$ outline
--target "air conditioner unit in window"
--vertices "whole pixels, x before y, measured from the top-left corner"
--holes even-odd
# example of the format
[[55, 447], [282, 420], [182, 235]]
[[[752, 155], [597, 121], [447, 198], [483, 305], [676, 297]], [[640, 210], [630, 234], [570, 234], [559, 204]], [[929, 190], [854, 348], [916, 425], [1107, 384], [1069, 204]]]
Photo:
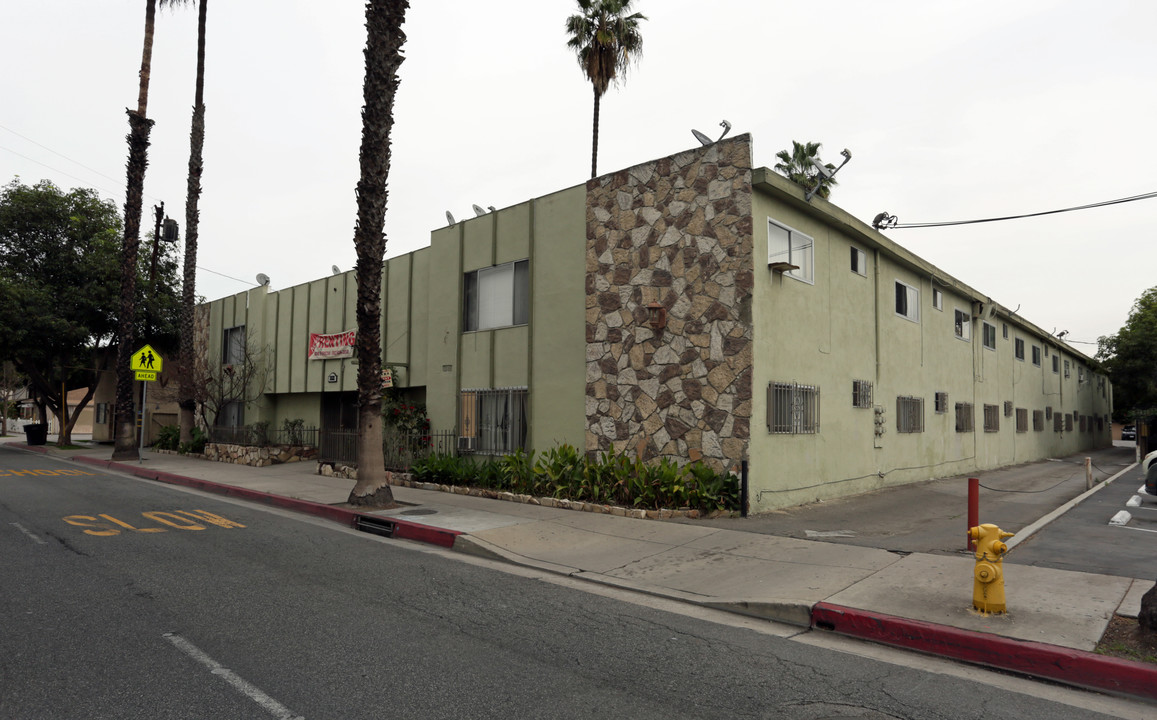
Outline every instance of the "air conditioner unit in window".
[[459, 437], [457, 446], [458, 452], [474, 452], [476, 449], [476, 444], [477, 438], [473, 437]]

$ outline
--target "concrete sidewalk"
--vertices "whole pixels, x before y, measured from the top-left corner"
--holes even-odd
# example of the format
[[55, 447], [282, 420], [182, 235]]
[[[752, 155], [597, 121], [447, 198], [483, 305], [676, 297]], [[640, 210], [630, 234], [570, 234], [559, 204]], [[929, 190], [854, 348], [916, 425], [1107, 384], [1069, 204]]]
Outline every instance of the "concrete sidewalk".
[[[317, 475], [314, 462], [255, 468], [145, 451], [140, 463], [110, 463], [111, 446], [70, 451], [36, 447], [51, 454], [128, 473], [293, 508], [357, 525], [375, 517], [398, 523], [394, 536], [433, 542], [462, 551], [641, 592], [801, 626], [819, 627], [887, 643], [1109, 691], [1157, 699], [1157, 667], [1091, 654], [1114, 613], [1136, 616], [1142, 595], [1153, 581], [1005, 564], [1008, 614], [988, 617], [971, 609], [973, 560], [970, 555], [907, 553], [719, 527], [720, 523], [690, 523], [644, 520], [486, 499], [473, 496], [395, 486], [394, 496], [404, 507], [369, 513], [343, 508], [353, 481]], [[748, 527], [773, 521], [765, 516]]]

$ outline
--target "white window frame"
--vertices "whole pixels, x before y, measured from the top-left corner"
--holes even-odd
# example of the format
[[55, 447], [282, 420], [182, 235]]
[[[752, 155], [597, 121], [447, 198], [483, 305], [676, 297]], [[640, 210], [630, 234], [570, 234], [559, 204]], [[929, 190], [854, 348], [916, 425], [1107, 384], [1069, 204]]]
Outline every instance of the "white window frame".
[[463, 333], [526, 325], [529, 321], [529, 260], [520, 260], [466, 272], [463, 278]]
[[785, 270], [782, 274], [805, 283], [814, 285], [815, 238], [769, 217], [768, 222], [768, 264], [785, 263], [796, 266], [795, 269]]
[[963, 309], [958, 307], [954, 307], [954, 333], [956, 338], [966, 342], [970, 342], [971, 334], [971, 314], [969, 310]]
[[867, 277], [866, 252], [855, 246], [851, 246], [851, 271], [864, 277]]
[[932, 287], [932, 305], [935, 310], [943, 311], [943, 293], [938, 288]]
[[916, 323], [920, 323], [919, 300], [920, 293], [918, 288], [914, 286], [897, 279], [894, 286], [895, 289], [894, 300], [897, 304], [899, 299], [898, 291], [901, 287], [905, 288], [905, 299], [906, 311], [902, 313], [899, 309], [894, 310], [897, 316]]

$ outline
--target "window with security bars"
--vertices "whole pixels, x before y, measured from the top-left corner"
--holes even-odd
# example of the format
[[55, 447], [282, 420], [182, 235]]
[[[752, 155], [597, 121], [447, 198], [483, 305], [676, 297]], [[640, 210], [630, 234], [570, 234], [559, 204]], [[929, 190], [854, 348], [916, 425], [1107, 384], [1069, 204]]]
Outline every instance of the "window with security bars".
[[1065, 432], [1072, 432], [1073, 428], [1073, 418], [1072, 414], [1065, 414]]
[[1045, 411], [1045, 416], [1046, 420], [1052, 419], [1053, 415], [1053, 410], [1051, 406], [1046, 406]]
[[1053, 430], [1058, 433], [1063, 431], [1063, 419], [1062, 414], [1058, 412], [1053, 414], [1052, 418], [1053, 420]]
[[1023, 408], [1018, 408], [1015, 410], [1016, 418], [1016, 432], [1023, 433], [1028, 431], [1028, 418], [1027, 409]]
[[460, 397], [459, 449], [462, 452], [472, 452], [482, 454], [506, 454], [525, 448], [527, 432], [527, 389], [523, 387], [510, 388], [461, 390]]
[[1087, 431], [1087, 427], [1088, 423], [1087, 422], [1088, 418], [1085, 416], [1081, 416], [1079, 420], [1079, 431], [1083, 433]]
[[989, 433], [999, 432], [1000, 407], [996, 405], [990, 405], [986, 404], [983, 406], [984, 422], [984, 432]]
[[1005, 417], [1011, 417], [1013, 414], [1013, 403], [1010, 401], [1005, 401], [1003, 404]]
[[934, 408], [936, 413], [943, 414], [947, 412], [948, 402], [948, 392], [935, 392]]
[[956, 432], [974, 432], [974, 416], [973, 405], [970, 403], [955, 403], [955, 428]]
[[923, 408], [923, 398], [907, 396], [899, 396], [897, 400], [897, 433], [920, 433], [924, 431]]
[[1036, 432], [1041, 432], [1044, 430], [1045, 420], [1043, 411], [1035, 410], [1033, 413], [1033, 430]]
[[853, 380], [852, 395], [853, 408], [871, 408], [873, 405], [873, 386], [872, 382], [864, 380]]
[[770, 382], [767, 389], [767, 422], [769, 434], [814, 434], [819, 432], [820, 422], [820, 387], [815, 385], [805, 385], [792, 382]]

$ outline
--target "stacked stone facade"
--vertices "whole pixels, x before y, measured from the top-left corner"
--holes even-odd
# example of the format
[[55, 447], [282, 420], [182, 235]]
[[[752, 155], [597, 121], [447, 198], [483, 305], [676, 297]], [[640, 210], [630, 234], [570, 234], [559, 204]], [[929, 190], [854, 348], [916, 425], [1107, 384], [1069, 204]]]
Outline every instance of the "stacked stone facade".
[[[586, 327], [586, 450], [593, 453], [614, 448], [648, 460], [665, 456], [680, 462], [702, 459], [717, 469], [734, 468], [746, 457], [751, 417], [753, 342], [751, 303], [753, 282], [752, 227], [752, 177], [750, 136], [745, 135], [594, 179], [587, 183]], [[651, 328], [648, 304], [660, 303], [666, 314], [666, 328]]]

